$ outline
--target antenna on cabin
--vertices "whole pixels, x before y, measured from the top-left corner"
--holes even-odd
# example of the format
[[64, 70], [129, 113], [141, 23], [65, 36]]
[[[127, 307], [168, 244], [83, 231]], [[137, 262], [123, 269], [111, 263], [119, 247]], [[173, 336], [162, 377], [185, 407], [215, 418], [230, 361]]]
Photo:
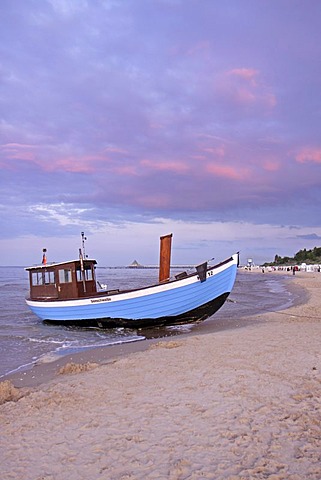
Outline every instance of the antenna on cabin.
[[87, 238], [84, 233], [85, 232], [81, 232], [82, 242], [82, 254], [84, 259], [88, 258], [87, 257], [87, 255], [85, 253], [85, 242], [87, 239]]

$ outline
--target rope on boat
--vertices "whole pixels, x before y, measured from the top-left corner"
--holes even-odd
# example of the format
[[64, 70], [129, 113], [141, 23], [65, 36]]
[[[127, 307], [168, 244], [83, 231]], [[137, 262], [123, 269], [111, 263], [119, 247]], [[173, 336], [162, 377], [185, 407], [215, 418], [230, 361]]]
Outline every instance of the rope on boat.
[[[312, 319], [321, 320], [321, 317], [319, 316], [300, 315], [289, 312], [284, 311], [272, 310], [262, 308], [262, 313], [271, 313], [278, 314], [291, 317], [302, 318], [307, 318]], [[231, 299], [227, 298], [226, 301], [227, 302], [238, 304], [246, 306], [250, 306], [252, 304], [248, 303], [241, 302]], [[259, 315], [257, 312], [255, 315]]]

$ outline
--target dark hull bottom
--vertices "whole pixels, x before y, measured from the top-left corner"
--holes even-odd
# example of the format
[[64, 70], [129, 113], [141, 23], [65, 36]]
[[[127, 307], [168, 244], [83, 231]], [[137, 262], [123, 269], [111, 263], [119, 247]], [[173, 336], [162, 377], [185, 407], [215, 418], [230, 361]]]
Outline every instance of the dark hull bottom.
[[72, 325], [84, 327], [93, 326], [104, 328], [112, 328], [119, 327], [136, 328], [156, 326], [180, 324], [201, 321], [206, 319], [212, 315], [221, 308], [229, 295], [229, 293], [225, 293], [215, 299], [197, 308], [176, 316], [161, 317], [155, 319], [151, 318], [132, 320], [117, 318], [110, 318], [86, 320], [70, 320], [66, 321], [62, 320], [58, 321], [54, 320], [45, 320], [44, 323], [55, 324]]

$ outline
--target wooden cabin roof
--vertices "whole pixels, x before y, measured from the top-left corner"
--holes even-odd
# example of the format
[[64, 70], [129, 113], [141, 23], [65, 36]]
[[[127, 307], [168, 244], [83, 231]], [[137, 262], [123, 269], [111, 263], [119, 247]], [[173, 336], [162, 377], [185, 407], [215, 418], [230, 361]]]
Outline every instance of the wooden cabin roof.
[[[48, 269], [71, 264], [79, 264], [81, 260], [77, 259], [73, 260], [61, 262], [56, 262], [44, 264], [37, 265], [29, 267], [26, 267], [25, 270], [28, 271], [43, 269]], [[97, 264], [96, 260], [92, 259], [83, 259], [84, 265], [89, 263], [93, 264]]]

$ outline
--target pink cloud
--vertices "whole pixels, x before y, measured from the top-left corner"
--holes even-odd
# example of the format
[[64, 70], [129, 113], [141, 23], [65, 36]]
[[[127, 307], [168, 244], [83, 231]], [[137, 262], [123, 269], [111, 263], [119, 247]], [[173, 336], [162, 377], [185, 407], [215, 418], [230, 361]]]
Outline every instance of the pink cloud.
[[308, 148], [303, 148], [295, 157], [297, 162], [300, 163], [321, 163], [321, 148], [317, 148], [307, 147]]
[[209, 163], [206, 168], [207, 172], [214, 175], [215, 176], [221, 177], [233, 180], [244, 180], [249, 174], [249, 173], [248, 169], [238, 169], [234, 167], [231, 166], [214, 163]]
[[112, 159], [107, 156], [106, 153], [96, 153], [88, 155], [64, 155], [52, 153], [54, 154], [51, 154], [53, 158], [51, 162], [47, 162], [43, 167], [46, 171], [58, 171], [60, 170], [73, 173], [91, 173], [109, 170], [116, 170], [113, 168], [115, 164]]
[[219, 91], [224, 97], [229, 98], [236, 104], [243, 106], [253, 106], [257, 105], [262, 107], [271, 109], [275, 107], [277, 103], [276, 96], [271, 92], [269, 87], [264, 83], [258, 70], [249, 68], [235, 68], [224, 73], [217, 86]]
[[26, 162], [32, 163], [44, 171], [48, 172], [61, 171], [80, 173], [87, 173], [92, 172], [94, 163], [100, 157], [86, 156], [75, 156], [71, 155], [62, 157], [60, 152], [56, 152], [51, 146], [47, 151], [41, 146], [12, 143], [0, 146], [0, 150], [6, 158], [8, 167], [12, 168], [11, 164], [8, 160], [20, 160]]
[[256, 87], [257, 85], [257, 80], [256, 80], [259, 74], [259, 71], [254, 69], [244, 68], [236, 68], [227, 72], [227, 75], [238, 77], [247, 81], [253, 86]]
[[188, 172], [189, 168], [185, 163], [177, 161], [155, 161], [147, 159], [145, 159], [140, 162], [141, 166], [149, 168], [154, 170], [165, 171], [170, 171], [176, 173], [183, 173]]
[[43, 166], [46, 171], [57, 171], [62, 170], [67, 172], [76, 173], [92, 173], [96, 171], [104, 168], [106, 164], [110, 165], [108, 157], [105, 155], [99, 154], [94, 155], [75, 155], [57, 156], [57, 158]]
[[27, 161], [34, 161], [36, 156], [35, 150], [36, 151], [38, 146], [33, 145], [13, 143], [8, 144], [0, 145], [0, 149], [3, 153], [8, 159], [15, 159]]
[[40, 169], [46, 172], [62, 171], [74, 173], [92, 173], [97, 170], [104, 170], [112, 165], [112, 158], [108, 158], [108, 152], [112, 154], [116, 153], [123, 154], [127, 151], [114, 147], [109, 147], [102, 152], [84, 155], [77, 155], [69, 152], [63, 153], [64, 149], [59, 146], [45, 145], [34, 145], [14, 143], [0, 145], [0, 160], [3, 168], [15, 169], [18, 165], [11, 160], [18, 160], [35, 165]]
[[266, 160], [263, 165], [263, 169], [270, 172], [274, 172], [279, 170], [280, 169], [280, 165], [278, 161], [272, 160]]
[[68, 156], [70, 157], [59, 158], [55, 163], [46, 165], [45, 170], [49, 171], [62, 170], [67, 172], [76, 173], [92, 173], [94, 170], [89, 158], [83, 157]]

